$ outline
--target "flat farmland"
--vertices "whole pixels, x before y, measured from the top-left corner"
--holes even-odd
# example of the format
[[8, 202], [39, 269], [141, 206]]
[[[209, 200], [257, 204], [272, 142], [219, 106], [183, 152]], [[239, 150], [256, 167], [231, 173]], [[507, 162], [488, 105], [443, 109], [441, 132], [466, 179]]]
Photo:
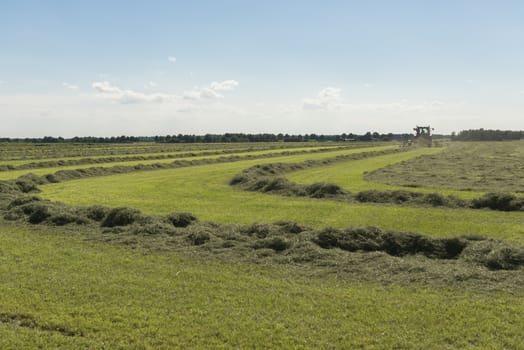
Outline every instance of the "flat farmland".
[[[182, 143], [134, 143], [112, 144], [60, 143], [40, 144], [18, 143], [0, 143], [0, 158], [3, 162], [17, 160], [34, 160], [39, 161], [43, 160], [85, 157], [100, 157], [148, 154], [157, 153], [182, 152], [193, 152], [211, 150], [240, 150], [249, 148], [253, 150], [272, 149], [281, 149], [314, 146], [310, 143], [288, 143], [276, 142], [274, 143], [262, 142], [260, 143], [191, 143], [186, 144]], [[321, 143], [326, 146], [333, 146], [333, 143]], [[362, 143], [355, 143], [355, 147], [362, 146]]]
[[[105, 162], [103, 168], [128, 166], [128, 173], [98, 175], [94, 173], [70, 180], [66, 177], [53, 184], [45, 179], [54, 173], [99, 167], [103, 164], [87, 164], [12, 170], [1, 186], [3, 218], [0, 222], [1, 295], [0, 306], [0, 346], [4, 348], [284, 348], [447, 349], [463, 348], [522, 349], [524, 302], [524, 211], [479, 209], [469, 205], [450, 207], [414, 202], [392, 203], [363, 203], [353, 200], [358, 193], [372, 190], [449, 195], [469, 203], [502, 185], [499, 190], [518, 195], [522, 179], [516, 175], [511, 188], [505, 171], [524, 161], [520, 143], [508, 143], [454, 144], [439, 148], [401, 148], [397, 145], [300, 144], [283, 150], [280, 145], [260, 145], [258, 149], [194, 146], [194, 152], [209, 153], [179, 158], [188, 161], [177, 167], [156, 170], [132, 169], [143, 160]], [[468, 154], [479, 154], [486, 172], [502, 174], [485, 187], [475, 179], [453, 186], [453, 176], [442, 182], [430, 182], [444, 169], [459, 169]], [[332, 191], [326, 195], [280, 192], [282, 184], [300, 189], [319, 184]], [[253, 169], [255, 189], [242, 189], [232, 180]], [[175, 158], [146, 160], [147, 164], [163, 164], [179, 160], [175, 155], [186, 150], [165, 149]], [[111, 152], [132, 153], [131, 148], [107, 147], [95, 157], [106, 157]], [[498, 160], [507, 156], [510, 149], [511, 165]], [[73, 147], [63, 157], [83, 152]], [[142, 144], [135, 153], [144, 155]], [[14, 180], [14, 175], [24, 175], [35, 174]], [[233, 156], [218, 163], [216, 158]], [[438, 170], [426, 164], [438, 164]]]
[[[234, 175], [253, 165], [275, 163], [295, 163], [372, 150], [364, 148], [352, 150], [280, 157], [148, 172], [84, 179], [42, 186], [42, 197], [75, 205], [90, 205], [95, 203], [112, 207], [129, 206], [151, 214], [165, 214], [175, 211], [190, 211], [203, 220], [230, 223], [274, 222], [280, 220], [291, 220], [317, 227], [376, 226], [399, 230], [409, 230], [439, 236], [449, 236], [473, 233], [483, 234], [524, 242], [524, 216], [520, 213], [511, 213], [462, 209], [434, 209], [380, 205], [354, 205], [333, 201], [284, 197], [241, 191], [233, 188], [227, 183]], [[379, 157], [379, 165], [416, 157], [426, 153], [431, 154], [442, 150], [428, 149], [419, 149], [412, 151]], [[374, 184], [362, 180], [366, 167], [356, 166], [359, 189], [374, 188]], [[378, 162], [372, 157], [370, 165], [367, 160], [343, 163], [336, 165], [352, 168], [351, 164], [363, 162], [372, 169], [376, 168]], [[382, 146], [374, 150], [384, 150]]]
[[[326, 150], [337, 147], [303, 147], [301, 148], [273, 149], [268, 150], [248, 151], [231, 152], [214, 154], [198, 155], [198, 153], [206, 153], [202, 151], [197, 152], [196, 155], [192, 154], [182, 153], [184, 156], [177, 157], [178, 153], [172, 154], [167, 154], [167, 158], [158, 159], [156, 158], [151, 159], [135, 160], [111, 161], [93, 164], [89, 162], [85, 164], [75, 165], [60, 165], [49, 167], [24, 168], [20, 170], [9, 170], [0, 172], [0, 180], [4, 180], [15, 179], [19, 177], [30, 173], [37, 175], [51, 174], [59, 171], [66, 170], [88, 169], [95, 167], [107, 168], [120, 166], [125, 167], [133, 167], [139, 165], [164, 164], [172, 163], [178, 160], [188, 161], [199, 160], [211, 160], [223, 157], [261, 157], [281, 154], [291, 152], [301, 153], [302, 152], [312, 152]], [[64, 161], [64, 159], [57, 159], [56, 162]], [[383, 146], [382, 147], [388, 148], [391, 146]], [[38, 163], [28, 163], [30, 164], [39, 164]]]
[[366, 180], [404, 186], [437, 188], [442, 191], [452, 189], [467, 191], [476, 191], [511, 192], [524, 193], [524, 141], [489, 143], [485, 142], [463, 143], [452, 143], [447, 152], [409, 160], [402, 163], [374, 170], [366, 175]]

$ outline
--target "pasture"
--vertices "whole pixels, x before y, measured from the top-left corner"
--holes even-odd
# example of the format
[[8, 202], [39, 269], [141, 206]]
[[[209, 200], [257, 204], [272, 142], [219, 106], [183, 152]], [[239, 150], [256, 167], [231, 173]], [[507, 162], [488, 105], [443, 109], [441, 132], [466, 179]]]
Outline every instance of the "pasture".
[[[256, 165], [271, 171], [275, 163], [295, 169], [279, 175], [294, 184], [333, 183], [348, 193], [372, 190], [395, 190], [452, 195], [467, 202], [494, 190], [520, 194], [524, 179], [517, 170], [524, 160], [521, 142], [484, 144], [455, 143], [439, 148], [400, 148], [394, 144], [318, 144], [164, 145], [152, 144], [88, 146], [50, 146], [10, 145], [2, 149], [0, 163], [12, 167], [0, 173], [6, 181], [1, 189], [0, 250], [1, 271], [0, 298], [0, 347], [5, 348], [304, 348], [427, 349], [464, 348], [522, 349], [524, 302], [524, 211], [501, 211], [468, 207], [452, 208], [413, 203], [360, 203], [329, 195], [317, 198], [248, 191], [232, 185], [231, 179]], [[66, 176], [50, 184], [45, 176], [67, 170], [124, 167], [126, 173], [97, 175], [95, 171], [68, 181]], [[15, 179], [29, 173], [36, 175], [23, 181], [35, 181], [39, 192], [19, 193]], [[139, 168], [138, 164], [176, 164], [159, 170]], [[198, 218], [179, 225], [181, 212], [191, 213]], [[47, 167], [15, 168], [46, 161], [59, 163]], [[125, 222], [107, 219], [112, 215], [127, 215]], [[453, 255], [440, 257], [443, 247]], [[67, 161], [83, 160], [75, 166]]]

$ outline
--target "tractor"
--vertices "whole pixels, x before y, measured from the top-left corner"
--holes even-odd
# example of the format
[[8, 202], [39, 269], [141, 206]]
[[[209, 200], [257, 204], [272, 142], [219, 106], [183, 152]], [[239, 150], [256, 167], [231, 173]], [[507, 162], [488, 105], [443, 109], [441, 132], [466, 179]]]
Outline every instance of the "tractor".
[[429, 126], [417, 126], [413, 129], [416, 133], [415, 136], [412, 140], [411, 143], [419, 146], [426, 147], [431, 147], [432, 145], [432, 138], [431, 133], [434, 129]]
[[402, 146], [405, 147], [415, 146], [422, 147], [432, 147], [432, 138], [431, 133], [434, 129], [429, 126], [417, 126], [412, 129], [416, 132], [415, 136], [411, 135], [407, 140], [405, 140]]

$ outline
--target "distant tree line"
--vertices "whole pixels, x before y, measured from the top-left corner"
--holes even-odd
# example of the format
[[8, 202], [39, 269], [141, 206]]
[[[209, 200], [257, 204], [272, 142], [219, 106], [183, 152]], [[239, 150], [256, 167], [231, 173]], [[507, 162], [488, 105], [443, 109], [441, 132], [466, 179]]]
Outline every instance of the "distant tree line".
[[146, 142], [169, 143], [223, 143], [246, 142], [297, 142], [320, 141], [383, 141], [406, 140], [412, 135], [408, 134], [381, 134], [377, 132], [368, 132], [361, 135], [350, 133], [344, 133], [337, 135], [311, 134], [305, 134], [293, 135], [280, 133], [276, 134], [267, 133], [257, 134], [232, 133], [196, 135], [185, 134], [158, 136], [127, 136], [105, 137], [77, 137], [69, 138], [46, 136], [42, 138], [0, 138], [0, 142], [41, 143], [60, 143], [64, 142], [83, 143], [127, 143]]
[[498, 130], [485, 129], [481, 128], [481, 129], [470, 130], [466, 130], [460, 131], [458, 135], [452, 132], [451, 139], [457, 141], [494, 141], [515, 140], [519, 140], [524, 139], [524, 131]]

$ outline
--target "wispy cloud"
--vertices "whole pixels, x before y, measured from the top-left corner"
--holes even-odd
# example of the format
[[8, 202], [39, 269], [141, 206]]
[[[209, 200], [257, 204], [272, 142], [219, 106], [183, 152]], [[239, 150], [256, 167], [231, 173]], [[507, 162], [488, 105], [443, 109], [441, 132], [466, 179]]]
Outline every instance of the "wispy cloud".
[[236, 80], [226, 80], [221, 82], [213, 82], [207, 87], [195, 87], [193, 90], [184, 92], [184, 98], [189, 99], [217, 99], [225, 97], [216, 91], [231, 91], [235, 89], [239, 84]]
[[79, 87], [76, 85], [70, 84], [66, 82], [63, 82], [62, 85], [64, 87], [71, 90], [78, 90]]
[[306, 98], [302, 99], [302, 110], [317, 111], [335, 111], [344, 113], [359, 112], [373, 112], [382, 113], [382, 112], [393, 113], [430, 112], [440, 111], [449, 107], [448, 103], [435, 99], [429, 99], [425, 101], [411, 101], [405, 98], [390, 102], [360, 103], [351, 102], [341, 97], [341, 89], [333, 87], [326, 87], [318, 92], [317, 96], [312, 98]]
[[169, 94], [157, 93], [148, 94], [120, 88], [106, 81], [102, 82], [93, 82], [92, 87], [96, 90], [102, 95], [110, 98], [118, 102], [123, 103], [161, 103], [176, 100], [178, 96]]
[[200, 87], [196, 87], [192, 89], [192, 90], [184, 92], [183, 97], [186, 99], [194, 100], [205, 99], [214, 99], [223, 98], [224, 96], [216, 92], [215, 90], [208, 87], [198, 88]]
[[174, 63], [172, 64], [176, 63], [177, 59], [175, 56], [168, 56], [167, 60], [172, 63]]
[[210, 84], [210, 88], [217, 91], [231, 91], [235, 89], [239, 84], [237, 81], [233, 80], [224, 80], [226, 81], [218, 82], [213, 82]]
[[304, 98], [302, 101], [302, 108], [308, 110], [332, 110], [338, 108], [340, 105], [340, 95], [341, 89], [333, 87], [327, 87], [319, 91], [316, 98]]
[[[196, 87], [191, 90], [185, 91], [181, 94], [165, 93], [145, 93], [121, 88], [107, 81], [93, 82], [92, 87], [98, 92], [101, 97], [105, 97], [117, 102], [125, 104], [134, 103], [168, 103], [183, 99], [196, 101], [201, 100], [212, 100], [224, 98], [225, 97], [216, 91], [220, 90], [229, 91], [234, 89], [239, 84], [234, 80], [227, 80], [222, 82], [212, 82], [209, 86], [201, 87]], [[157, 87], [156, 83], [150, 82], [145, 86], [150, 87]]]

